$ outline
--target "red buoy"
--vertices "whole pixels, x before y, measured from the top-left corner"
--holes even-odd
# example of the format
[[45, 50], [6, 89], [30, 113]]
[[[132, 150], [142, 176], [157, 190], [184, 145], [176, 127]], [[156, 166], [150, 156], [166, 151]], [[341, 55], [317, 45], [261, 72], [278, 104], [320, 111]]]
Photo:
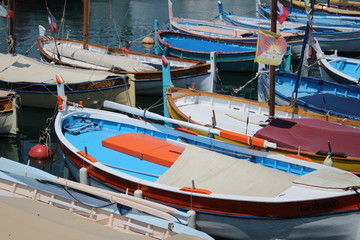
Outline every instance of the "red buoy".
[[28, 155], [31, 161], [32, 160], [47, 160], [51, 159], [54, 155], [54, 151], [51, 147], [47, 146], [44, 144], [36, 144], [29, 150]]

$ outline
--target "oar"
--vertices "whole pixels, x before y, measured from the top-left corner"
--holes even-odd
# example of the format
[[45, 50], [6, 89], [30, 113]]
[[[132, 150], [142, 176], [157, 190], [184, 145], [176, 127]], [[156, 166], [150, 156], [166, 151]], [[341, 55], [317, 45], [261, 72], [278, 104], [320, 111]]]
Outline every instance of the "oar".
[[167, 122], [199, 130], [235, 141], [264, 148], [276, 148], [276, 143], [269, 142], [266, 140], [254, 137], [252, 137], [242, 134], [231, 131], [229, 131], [222, 129], [217, 129], [187, 122], [170, 118], [165, 117], [155, 113], [150, 112], [146, 110], [143, 110], [131, 107], [121, 104], [106, 100], [105, 100], [103, 105], [104, 107], [124, 112], [144, 117], [144, 118], [148, 118]]

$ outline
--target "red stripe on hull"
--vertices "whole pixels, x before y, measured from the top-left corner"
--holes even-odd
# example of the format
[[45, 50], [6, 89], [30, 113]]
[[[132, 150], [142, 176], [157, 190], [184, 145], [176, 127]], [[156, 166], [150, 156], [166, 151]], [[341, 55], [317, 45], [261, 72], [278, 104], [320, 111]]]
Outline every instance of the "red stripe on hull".
[[359, 211], [360, 207], [360, 195], [356, 194], [332, 198], [328, 198], [317, 200], [286, 202], [277, 203], [275, 202], [258, 202], [235, 200], [219, 199], [211, 198], [211, 196], [192, 196], [188, 193], [174, 192], [153, 187], [130, 181], [124, 178], [118, 177], [107, 172], [97, 168], [85, 161], [63, 146], [63, 151], [75, 166], [79, 168], [86, 167], [90, 177], [94, 178], [114, 188], [124, 192], [127, 190], [132, 195], [136, 189], [142, 190], [144, 198], [164, 204], [179, 208], [185, 208], [212, 214], [221, 214], [242, 217], [269, 218], [282, 218], [303, 217], [333, 213], [337, 213], [345, 211]]

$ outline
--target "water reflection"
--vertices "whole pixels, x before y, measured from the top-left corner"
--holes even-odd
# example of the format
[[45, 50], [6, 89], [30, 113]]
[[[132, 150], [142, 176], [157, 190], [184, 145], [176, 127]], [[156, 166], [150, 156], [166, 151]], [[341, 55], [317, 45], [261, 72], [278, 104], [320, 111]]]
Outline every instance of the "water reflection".
[[[89, 42], [110, 47], [127, 47], [134, 51], [152, 54], [154, 49], [153, 45], [142, 45], [143, 38], [147, 36], [153, 37], [154, 25], [154, 20], [157, 19], [160, 27], [166, 27], [168, 23], [168, 11], [167, 0], [92, 0], [90, 6], [89, 33]], [[58, 176], [64, 176], [64, 157], [57, 139], [53, 130], [51, 121], [54, 117], [54, 112], [42, 109], [23, 108], [21, 114], [21, 136], [16, 140], [0, 139], [0, 154], [5, 157], [41, 168]], [[38, 26], [42, 25], [49, 30], [45, 2], [40, 0], [36, 1], [18, 0], [16, 4], [15, 26], [17, 43], [16, 48], [17, 53], [26, 54], [31, 57], [39, 59], [39, 53], [35, 44], [38, 34]], [[48, 1], [49, 8], [58, 21], [58, 37], [82, 40], [83, 8], [81, 0], [73, 1]], [[173, 4], [174, 16], [204, 20], [211, 20], [218, 16], [217, 1], [211, 0], [172, 0]], [[31, 147], [39, 142], [39, 133], [48, 127], [51, 131], [51, 142], [56, 151], [54, 159], [47, 161], [29, 161], [27, 154]], [[219, 80], [217, 88], [221, 93], [233, 95], [233, 89], [242, 86], [255, 75], [255, 73], [219, 73]], [[249, 0], [237, 1], [223, 0], [224, 7], [239, 14], [255, 16], [255, 1]], [[155, 107], [150, 109], [161, 114], [164, 108], [158, 105], [161, 101], [161, 97], [147, 97], [137, 96], [137, 106], [144, 108]], [[8, 18], [0, 18], [0, 53], [7, 53], [6, 37]], [[256, 86], [255, 81], [237, 95], [248, 98], [256, 99]], [[64, 27], [59, 23], [63, 17]]]

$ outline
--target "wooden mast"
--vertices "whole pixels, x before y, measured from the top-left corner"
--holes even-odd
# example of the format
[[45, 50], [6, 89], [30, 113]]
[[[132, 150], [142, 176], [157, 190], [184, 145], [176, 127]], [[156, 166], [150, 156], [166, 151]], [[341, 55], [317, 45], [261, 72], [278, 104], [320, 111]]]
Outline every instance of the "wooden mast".
[[89, 0], [84, 0], [83, 17], [83, 49], [87, 49], [88, 47], [88, 34], [89, 16]]
[[[269, 109], [269, 118], [273, 118], [275, 114], [275, 67], [274, 65], [270, 65], [269, 74], [270, 83], [269, 86], [269, 103], [268, 101]], [[277, 0], [271, 0], [271, 32], [276, 33], [277, 29], [276, 30], [277, 18]]]
[[[8, 37], [7, 41], [8, 45], [8, 53], [11, 54], [15, 54], [15, 44], [16, 46], [15, 32], [14, 17], [10, 17], [9, 19], [8, 17]], [[14, 12], [15, 8], [14, 0], [9, 0], [8, 3], [8, 9]]]

